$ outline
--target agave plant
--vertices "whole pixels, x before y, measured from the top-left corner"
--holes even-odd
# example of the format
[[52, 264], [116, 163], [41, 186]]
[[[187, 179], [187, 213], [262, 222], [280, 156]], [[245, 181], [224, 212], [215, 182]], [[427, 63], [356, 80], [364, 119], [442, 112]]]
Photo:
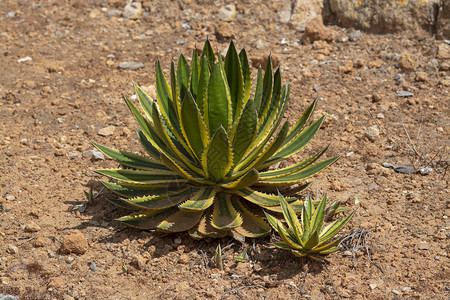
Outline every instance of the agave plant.
[[[282, 85], [280, 68], [274, 72], [270, 55], [264, 74], [260, 66], [257, 73], [255, 90], [252, 94], [251, 71], [245, 50], [238, 52], [231, 41], [224, 61], [219, 53], [215, 56], [210, 43], [206, 41], [201, 54], [194, 50], [190, 67], [184, 56], [180, 55], [177, 66], [172, 60], [170, 72], [170, 85], [163, 73], [159, 61], [156, 61], [156, 100], [150, 97], [137, 85], [133, 85], [143, 113], [128, 98], [124, 98], [138, 125], [138, 137], [149, 158], [93, 143], [102, 153], [121, 164], [122, 168], [114, 169], [100, 169], [95, 172], [113, 179], [102, 184], [121, 197], [110, 200], [119, 206], [136, 209], [140, 211], [118, 219], [128, 225], [145, 229], [156, 229], [172, 232], [188, 231], [194, 237], [222, 237], [230, 233], [248, 237], [258, 237], [270, 233], [270, 227], [264, 219], [263, 209], [281, 212], [278, 196], [267, 191], [295, 185], [300, 190], [307, 187], [304, 181], [334, 163], [338, 157], [316, 162], [324, 153], [328, 146], [304, 160], [280, 169], [269, 168], [296, 153], [311, 141], [323, 122], [324, 116], [307, 126], [316, 104], [316, 100], [309, 106], [300, 119], [291, 126], [286, 121], [281, 125], [290, 94], [290, 84]], [[287, 200], [296, 211], [301, 210], [302, 202], [289, 196]]]
[[346, 217], [338, 219], [323, 228], [326, 212], [327, 197], [325, 195], [316, 208], [309, 195], [304, 202], [301, 215], [301, 220], [300, 222], [295, 211], [280, 193], [279, 199], [284, 217], [288, 226], [288, 228], [279, 220], [266, 212], [267, 219], [272, 227], [281, 237], [282, 241], [274, 244], [277, 248], [291, 250], [293, 254], [299, 257], [309, 257], [313, 259], [322, 260], [320, 256], [326, 255], [340, 250], [337, 246], [340, 242], [341, 238], [335, 239], [329, 242], [350, 220], [355, 212], [353, 212]]

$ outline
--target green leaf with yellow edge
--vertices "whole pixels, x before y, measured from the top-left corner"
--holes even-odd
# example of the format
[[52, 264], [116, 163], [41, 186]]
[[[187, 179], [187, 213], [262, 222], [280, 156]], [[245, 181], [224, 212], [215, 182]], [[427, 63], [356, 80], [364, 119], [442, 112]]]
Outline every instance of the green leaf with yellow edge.
[[[163, 125], [158, 112], [156, 104], [153, 104], [153, 112], [155, 128], [159, 136], [170, 149], [174, 156], [170, 155], [166, 152], [166, 156], [170, 157], [176, 164], [182, 167], [185, 167], [195, 174], [201, 175], [203, 172], [201, 169], [194, 165], [194, 162], [192, 161], [192, 157], [188, 158], [176, 147], [174, 143], [169, 136]], [[185, 149], [190, 150], [191, 149]]]
[[244, 109], [238, 119], [235, 123], [230, 134], [230, 138], [232, 142], [232, 146], [234, 155], [234, 164], [238, 163], [247, 151], [249, 147], [255, 139], [257, 132], [258, 117], [257, 114], [256, 109], [252, 100], [247, 102], [247, 103]]
[[192, 64], [190, 78], [190, 84], [189, 82], [190, 89], [194, 99], [197, 98], [198, 88], [200, 73], [200, 62], [199, 57], [196, 49], [193, 50], [192, 59]]
[[217, 229], [211, 225], [211, 215], [213, 210], [210, 206], [210, 208], [208, 208], [203, 216], [200, 220], [196, 229], [195, 227], [195, 230], [201, 235], [214, 238], [221, 238], [226, 236], [229, 234], [229, 230], [221, 230]]
[[331, 248], [335, 246], [339, 245], [340, 241], [341, 243], [342, 238], [337, 238], [339, 239], [334, 240], [331, 242], [327, 244], [325, 244], [321, 246], [316, 246], [313, 250], [316, 252], [322, 252]]
[[137, 84], [133, 83], [134, 89], [140, 104], [143, 109], [145, 114], [146, 114], [148, 120], [152, 120], [152, 108], [151, 108], [153, 101], [153, 99], [144, 92]]
[[282, 109], [281, 107], [282, 105], [281, 98], [277, 98], [277, 99], [271, 102], [271, 107], [268, 112], [264, 120], [260, 118], [258, 122], [258, 129], [257, 136], [252, 143], [251, 148], [256, 148], [261, 145], [265, 145], [270, 137], [272, 137], [282, 120], [282, 115], [277, 111]]
[[307, 251], [311, 249], [312, 249], [319, 244], [319, 235], [317, 231], [313, 231], [312, 233], [306, 241], [304, 241], [304, 249]]
[[162, 174], [173, 174], [166, 166], [155, 160], [146, 158], [142, 156], [132, 153], [107, 147], [93, 142], [90, 143], [108, 157], [123, 165], [141, 170], [158, 171]]
[[182, 100], [185, 98], [185, 94], [189, 88], [190, 67], [187, 61], [184, 56], [180, 54], [177, 67], [177, 90], [180, 100]]
[[334, 247], [326, 250], [324, 250], [319, 253], [322, 255], [327, 255], [335, 252], [340, 250], [340, 248], [338, 247]]
[[263, 94], [263, 87], [264, 87], [262, 70], [260, 66], [258, 69], [256, 85], [254, 97], [254, 101], [255, 107], [258, 113], [260, 108]]
[[226, 184], [219, 185], [223, 188], [233, 190], [237, 190], [245, 188], [250, 186], [257, 182], [259, 178], [259, 174], [257, 170], [253, 168], [252, 169], [242, 176], [233, 181]]
[[[309, 143], [315, 135], [319, 129], [322, 123], [323, 123], [324, 117], [322, 117], [298, 135], [292, 139], [289, 143], [285, 143], [275, 154], [271, 159], [266, 162], [266, 164], [272, 164], [277, 162], [296, 153]], [[286, 140], [289, 139], [287, 135]]]
[[[233, 176], [237, 176], [235, 174], [240, 174], [248, 172], [252, 168], [258, 169], [258, 167], [274, 154], [282, 144], [286, 136], [289, 126], [288, 122], [285, 123], [276, 136], [270, 143], [266, 145], [262, 145], [256, 149], [261, 151], [254, 151], [253, 155], [249, 156], [240, 162], [235, 168], [236, 172]], [[264, 150], [260, 149], [264, 146], [265, 146]]]
[[166, 193], [174, 191], [179, 190], [185, 187], [184, 185], [180, 186], [179, 184], [173, 185], [162, 184], [156, 185], [141, 184], [123, 183], [116, 183], [110, 182], [100, 181], [100, 183], [113, 192], [118, 195], [129, 198], [142, 196], [149, 195], [158, 195], [156, 194]]
[[[289, 175], [293, 173], [297, 172], [302, 169], [313, 163], [318, 159], [325, 153], [328, 148], [328, 146], [326, 146], [326, 147], [312, 156], [302, 161], [295, 164], [289, 165], [288, 167], [262, 172], [260, 172], [260, 176], [261, 180], [265, 180], [277, 178]], [[265, 168], [269, 166], [271, 164], [264, 164], [259, 168]]]
[[244, 83], [244, 105], [250, 98], [252, 86], [251, 74], [251, 70], [249, 64], [247, 54], [244, 48], [240, 51], [239, 56], [239, 57], [241, 64]]
[[198, 90], [197, 94], [195, 98], [197, 105], [202, 115], [203, 117], [204, 115], [204, 106], [205, 100], [207, 97], [207, 91], [209, 83], [210, 75], [210, 71], [208, 63], [207, 58], [203, 56], [200, 60], [200, 72], [198, 86]]
[[315, 210], [312, 216], [311, 215], [310, 226], [311, 230], [321, 232], [325, 217], [325, 207], [327, 203], [327, 195], [325, 194], [321, 201], [319, 205]]
[[261, 103], [258, 111], [258, 115], [260, 119], [264, 119], [266, 115], [269, 108], [270, 102], [272, 97], [273, 85], [273, 71], [272, 56], [270, 55], [268, 59], [268, 60], [265, 71], [263, 81], [263, 90], [262, 94]]
[[[267, 207], [268, 206], [279, 206], [280, 202], [278, 196], [257, 191], [247, 187], [248, 188], [245, 188], [233, 191], [234, 193], [255, 204], [259, 206]], [[296, 199], [292, 197], [287, 197], [288, 201], [291, 200]]]
[[241, 225], [243, 221], [241, 216], [232, 204], [231, 199], [231, 194], [217, 193], [215, 198], [211, 220], [211, 225], [217, 229], [230, 229], [235, 228]]
[[213, 65], [215, 62], [215, 55], [209, 40], [207, 40], [204, 45], [202, 52], [202, 57], [206, 57], [207, 60], [209, 65], [209, 69], [212, 70], [213, 66]]
[[136, 210], [136, 207], [129, 204], [125, 202], [121, 199], [113, 198], [107, 198], [108, 201], [121, 208], [122, 208], [130, 210]]
[[279, 193], [278, 195], [283, 214], [286, 221], [289, 227], [293, 232], [293, 236], [299, 237], [303, 234], [302, 227], [293, 208], [289, 205], [282, 195]]
[[[138, 124], [139, 128], [146, 139], [145, 140], [140, 136], [142, 144], [147, 144], [147, 141], [154, 149], [148, 147], [150, 153], [155, 159], [159, 159], [159, 156], [159, 152], [163, 152], [167, 153], [170, 152], [168, 149], [158, 136], [155, 131], [152, 124], [146, 120], [136, 107], [128, 98], [124, 96], [124, 99], [126, 103], [133, 115]], [[154, 155], [154, 150], [158, 151], [158, 155], [155, 157]]]
[[203, 211], [210, 207], [213, 204], [215, 195], [217, 191], [217, 190], [212, 187], [203, 187], [193, 194], [193, 196], [183, 203], [179, 205], [180, 209], [190, 210], [197, 211]]
[[195, 178], [180, 166], [172, 159], [163, 153], [161, 153], [160, 157], [162, 162], [170, 169], [172, 170], [179, 175], [183, 177], [187, 180], [196, 183], [210, 185], [211, 183], [206, 180], [202, 179], [203, 175], [199, 178]]
[[229, 46], [227, 52], [224, 65], [224, 69], [226, 76], [230, 92], [230, 96], [233, 116], [240, 116], [241, 112], [245, 105], [244, 98], [244, 81], [243, 72], [239, 56], [233, 41], [231, 41]]
[[172, 208], [155, 211], [143, 211], [135, 213], [119, 218], [118, 220], [124, 223], [129, 226], [142, 229], [152, 229], [154, 228], [167, 218], [173, 214], [179, 209], [176, 207], [172, 207]]
[[301, 242], [298, 241], [296, 236], [292, 234], [285, 234], [291, 232], [283, 226], [285, 225], [283, 225], [280, 221], [278, 224], [277, 222], [277, 229], [275, 229], [285, 243], [291, 247], [291, 249], [303, 250], [303, 247], [301, 246]]
[[[301, 212], [303, 207], [304, 201], [298, 200], [297, 200], [294, 198], [293, 197], [290, 203], [288, 200], [288, 202], [292, 208], [296, 213]], [[281, 206], [262, 206], [264, 209], [273, 212], [281, 213], [283, 212]]]
[[208, 142], [209, 137], [207, 132], [206, 127], [200, 112], [194, 99], [189, 91], [187, 90], [185, 98], [181, 107], [181, 128], [190, 148], [193, 152], [198, 160], [200, 161], [202, 153]]
[[286, 186], [296, 184], [301, 182], [319, 173], [328, 167], [339, 159], [339, 157], [335, 157], [330, 159], [322, 161], [318, 163], [309, 165], [309, 166], [286, 176], [270, 179], [265, 180], [261, 180], [257, 183], [263, 185]]
[[[159, 61], [156, 61], [156, 83], [157, 107], [158, 107], [167, 127], [169, 130], [167, 134], [170, 136], [172, 133], [176, 138], [178, 143], [180, 143], [186, 151], [190, 151], [182, 137], [180, 126], [178, 119], [178, 115], [179, 103], [180, 98], [172, 99], [173, 94], [169, 85], [164, 75], [160, 66]], [[152, 119], [155, 120], [154, 109], [156, 104], [155, 101], [152, 110]], [[181, 97], [179, 87], [177, 86], [178, 97]]]
[[254, 238], [260, 237], [268, 234], [271, 229], [269, 225], [261, 218], [257, 216], [248, 209], [242, 202], [238, 201], [234, 201], [233, 204], [241, 216], [243, 220], [242, 224], [234, 229], [236, 231], [242, 235], [247, 237]]
[[123, 199], [123, 201], [129, 204], [141, 209], [152, 210], [157, 210], [166, 209], [177, 205], [189, 198], [193, 191], [189, 188], [182, 188], [181, 190], [167, 193], [163, 194], [147, 196], [133, 198]]
[[277, 115], [278, 110], [280, 109], [281, 103], [281, 72], [278, 68], [274, 75], [273, 83], [272, 92], [270, 100], [267, 105], [267, 108], [263, 111], [259, 113], [260, 120], [259, 122], [260, 132], [264, 129], [264, 124], [268, 122], [272, 122]]
[[313, 213], [314, 208], [311, 200], [312, 200], [310, 196], [308, 195], [304, 203], [302, 211], [301, 220], [303, 232], [303, 234], [301, 238], [303, 242], [304, 242], [309, 239], [311, 233], [310, 220]]
[[171, 62], [170, 74], [170, 78], [171, 84], [170, 84], [172, 95], [172, 100], [175, 111], [179, 120], [181, 113], [181, 101], [177, 88], [177, 81], [176, 76], [177, 76], [174, 59]]
[[210, 78], [207, 92], [207, 96], [204, 103], [204, 118], [210, 134], [214, 133], [220, 126], [224, 126], [226, 132], [231, 124], [232, 109], [231, 100], [226, 81], [218, 64], [214, 64], [213, 67]]
[[286, 139], [286, 144], [290, 143], [294, 137], [296, 137], [303, 129], [305, 125], [311, 117], [316, 106], [318, 101], [317, 97], [313, 102], [305, 111], [302, 115], [297, 121], [290, 129], [290, 130]]
[[156, 148], [153, 145], [141, 129], [137, 128], [137, 132], [139, 140], [141, 144], [144, 148], [147, 153], [153, 158], [155, 159], [159, 158], [160, 151]]
[[196, 225], [199, 221], [203, 214], [203, 211], [179, 210], [169, 217], [160, 223], [157, 227], [157, 229], [170, 232], [181, 232], [186, 231], [190, 229]]
[[324, 243], [326, 242], [333, 237], [348, 223], [355, 213], [355, 211], [354, 211], [345, 218], [341, 218], [330, 224], [323, 229], [320, 235], [320, 243]]
[[[156, 86], [155, 86], [158, 105], [164, 118], [168, 123], [175, 117], [175, 121], [176, 119], [175, 111], [174, 109], [171, 89], [163, 73], [158, 59], [155, 66], [156, 72]], [[172, 124], [168, 124], [171, 129], [173, 129]]]
[[170, 184], [185, 183], [186, 179], [173, 173], [174, 174], [161, 174], [158, 172], [149, 171], [145, 171], [126, 169], [97, 169], [93, 171], [95, 172], [108, 177], [117, 180], [130, 183], [154, 184], [158, 185], [166, 183]]
[[225, 176], [232, 167], [233, 160], [233, 156], [230, 144], [226, 133], [224, 128], [221, 125], [216, 131], [213, 136], [202, 155], [202, 165], [209, 179], [215, 182], [220, 182]]

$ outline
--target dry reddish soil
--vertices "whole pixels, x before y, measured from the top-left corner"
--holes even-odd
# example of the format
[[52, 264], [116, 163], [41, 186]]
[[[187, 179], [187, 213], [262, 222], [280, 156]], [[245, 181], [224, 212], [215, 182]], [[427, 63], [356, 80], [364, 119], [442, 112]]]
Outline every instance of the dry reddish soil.
[[[107, 15], [114, 8], [122, 9], [126, 1], [1, 0], [0, 5], [0, 137], [0, 294], [16, 296], [21, 299], [283, 299], [448, 299], [450, 288], [449, 247], [450, 213], [448, 180], [449, 142], [449, 46], [424, 32], [390, 35], [363, 34], [355, 41], [347, 40], [351, 30], [329, 27], [335, 37], [331, 42], [320, 41], [310, 45], [300, 44], [303, 33], [278, 22], [274, 6], [247, 1], [238, 5], [238, 14], [233, 21], [216, 27], [218, 9], [225, 4], [219, 1], [206, 5], [206, 1], [145, 1], [143, 14], [137, 21]], [[310, 193], [328, 193], [330, 199], [343, 201], [348, 209], [358, 208], [357, 214], [341, 234], [350, 235], [342, 250], [329, 256], [327, 265], [297, 258], [271, 246], [274, 236], [247, 242], [250, 246], [248, 262], [239, 263], [234, 260], [245, 247], [230, 238], [194, 241], [186, 234], [164, 235], [128, 228], [114, 220], [128, 213], [107, 202], [108, 193], [103, 191], [87, 207], [84, 193], [92, 185], [95, 194], [99, 192], [98, 177], [90, 170], [116, 166], [112, 161], [87, 159], [81, 154], [92, 149], [89, 140], [143, 154], [134, 131], [135, 123], [120, 96], [133, 94], [132, 80], [150, 90], [154, 80], [154, 62], [159, 58], [167, 73], [171, 58], [183, 53], [187, 56], [209, 36], [214, 48], [223, 52], [232, 33], [239, 48], [245, 46], [254, 63], [271, 53], [281, 62], [283, 82], [291, 82], [291, 98], [287, 114], [292, 123], [316, 96], [320, 98], [315, 118], [327, 112], [327, 121], [312, 143], [289, 162], [300, 159], [332, 142], [327, 156], [343, 155], [339, 161], [317, 177]], [[79, 244], [79, 253], [63, 253], [61, 246], [65, 236], [77, 231], [87, 239], [88, 245]], [[382, 166], [384, 162], [396, 165], [413, 164], [416, 169], [431, 168], [430, 174], [403, 174]], [[216, 269], [210, 259], [219, 241], [224, 249], [224, 272]], [[119, 64], [128, 61], [144, 63], [144, 68], [133, 70], [118, 69]], [[101, 137], [97, 131], [108, 126], [115, 127], [111, 135]], [[398, 97], [397, 90], [413, 92], [412, 97]], [[393, 79], [397, 73], [403, 74], [399, 80]], [[354, 205], [356, 194], [361, 204]]]

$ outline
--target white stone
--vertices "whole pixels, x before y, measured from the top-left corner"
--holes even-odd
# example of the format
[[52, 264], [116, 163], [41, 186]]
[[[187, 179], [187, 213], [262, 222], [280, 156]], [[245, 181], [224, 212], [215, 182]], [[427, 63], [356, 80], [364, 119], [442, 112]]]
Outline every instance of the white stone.
[[236, 15], [236, 8], [234, 4], [229, 4], [220, 8], [218, 14], [220, 20], [228, 22], [233, 20]]
[[368, 137], [369, 140], [373, 142], [379, 138], [380, 133], [377, 125], [375, 125], [368, 127], [365, 131], [365, 136]]
[[129, 19], [138, 19], [142, 12], [142, 4], [139, 2], [135, 2], [129, 1], [125, 7], [122, 13], [122, 16]]
[[108, 126], [103, 128], [98, 131], [98, 135], [103, 136], [109, 136], [113, 134], [114, 134], [115, 128], [114, 126]]

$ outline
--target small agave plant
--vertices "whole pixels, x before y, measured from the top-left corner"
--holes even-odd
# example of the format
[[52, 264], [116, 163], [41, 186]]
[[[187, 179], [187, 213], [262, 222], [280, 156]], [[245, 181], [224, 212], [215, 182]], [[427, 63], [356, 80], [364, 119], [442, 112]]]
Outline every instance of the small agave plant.
[[[174, 232], [188, 231], [193, 238], [210, 237], [222, 237], [230, 233], [237, 236], [258, 237], [270, 233], [270, 227], [264, 219], [263, 210], [281, 212], [278, 196], [270, 192], [297, 185], [297, 191], [307, 187], [304, 181], [325, 169], [336, 161], [338, 157], [317, 162], [329, 146], [304, 160], [280, 169], [269, 168], [296, 153], [311, 141], [323, 122], [324, 116], [307, 127], [308, 122], [316, 105], [316, 100], [309, 106], [300, 119], [291, 126], [286, 121], [281, 125], [290, 94], [290, 84], [282, 85], [280, 69], [274, 71], [270, 55], [264, 74], [259, 67], [253, 94], [251, 72], [245, 49], [239, 52], [231, 41], [224, 61], [219, 53], [215, 56], [210, 43], [206, 41], [200, 56], [194, 49], [191, 66], [181, 54], [177, 66], [172, 62], [170, 72], [170, 85], [163, 73], [159, 61], [156, 62], [156, 99], [151, 99], [139, 86], [133, 85], [143, 113], [128, 98], [124, 98], [139, 127], [137, 131], [139, 139], [149, 158], [93, 143], [104, 154], [122, 165], [119, 169], [98, 169], [96, 173], [109, 177], [110, 181], [101, 183], [120, 197], [111, 201], [120, 206], [140, 210], [118, 220], [133, 227]], [[297, 212], [301, 210], [303, 202], [291, 197], [285, 198]]]
[[293, 254], [299, 257], [309, 257], [313, 259], [323, 261], [320, 257], [340, 250], [337, 246], [340, 242], [342, 238], [335, 239], [329, 242], [350, 220], [355, 212], [353, 212], [344, 218], [342, 217], [323, 228], [326, 212], [325, 208], [327, 203], [326, 194], [322, 199], [316, 208], [308, 195], [304, 202], [301, 215], [301, 220], [299, 220], [295, 211], [280, 193], [279, 199], [284, 217], [286, 221], [288, 228], [279, 220], [266, 212], [267, 219], [272, 227], [280, 236], [283, 241], [274, 243], [275, 247], [292, 251]]

